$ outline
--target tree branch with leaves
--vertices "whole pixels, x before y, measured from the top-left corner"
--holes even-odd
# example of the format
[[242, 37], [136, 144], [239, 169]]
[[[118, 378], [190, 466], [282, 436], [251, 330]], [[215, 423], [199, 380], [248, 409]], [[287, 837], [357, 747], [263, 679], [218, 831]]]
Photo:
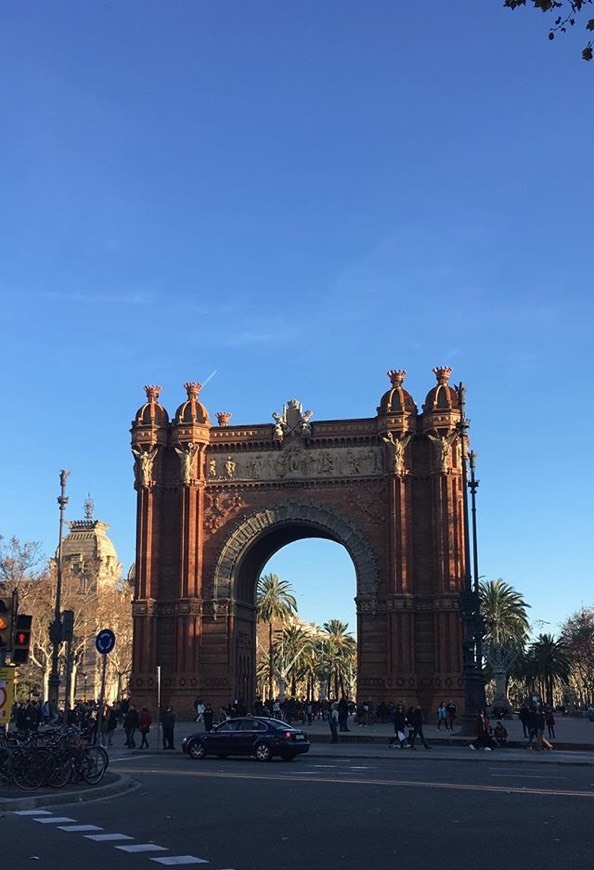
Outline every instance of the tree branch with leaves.
[[[504, 0], [504, 7], [514, 10], [521, 6], [527, 6], [529, 1], [533, 8], [545, 13], [557, 14], [554, 22], [549, 28], [548, 39], [552, 41], [560, 34], [564, 34], [576, 24], [576, 19], [584, 10], [586, 6], [594, 4], [594, 0]], [[587, 61], [592, 61], [594, 54], [594, 47], [591, 37], [582, 50], [582, 58]], [[594, 32], [594, 18], [590, 18], [586, 23], [585, 27], [590, 33]]]

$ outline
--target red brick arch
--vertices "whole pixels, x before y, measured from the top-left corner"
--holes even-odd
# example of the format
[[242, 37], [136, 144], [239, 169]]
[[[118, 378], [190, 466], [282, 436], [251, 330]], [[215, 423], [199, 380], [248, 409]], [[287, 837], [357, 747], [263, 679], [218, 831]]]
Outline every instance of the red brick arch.
[[421, 414], [402, 387], [403, 372], [389, 372], [393, 387], [383, 396], [375, 418], [315, 422], [295, 399], [287, 403], [270, 424], [230, 425], [230, 413], [218, 412], [216, 427], [199, 399], [199, 384], [187, 384], [188, 397], [171, 420], [158, 401], [160, 388], [147, 387], [147, 402], [137, 413], [132, 429], [138, 499], [134, 646], [131, 690], [138, 703], [154, 705], [156, 667], [161, 666], [163, 700], [187, 712], [197, 694], [218, 705], [240, 695], [250, 705], [255, 691], [255, 588], [258, 576], [272, 554], [290, 542], [309, 537], [325, 538], [343, 544], [355, 565], [358, 650], [358, 695], [378, 702], [398, 699], [433, 707], [448, 694], [462, 707], [462, 646], [459, 598], [464, 576], [464, 536], [460, 441], [457, 435], [460, 413], [455, 390], [448, 386], [449, 369], [435, 369], [438, 383], [427, 397]]

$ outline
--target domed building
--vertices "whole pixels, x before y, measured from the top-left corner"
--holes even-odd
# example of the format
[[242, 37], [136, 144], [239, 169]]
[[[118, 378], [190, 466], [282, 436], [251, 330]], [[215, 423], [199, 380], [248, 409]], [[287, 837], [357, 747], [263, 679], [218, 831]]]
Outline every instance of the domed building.
[[85, 519], [67, 522], [70, 532], [62, 541], [62, 560], [63, 568], [67, 566], [80, 577], [80, 592], [100, 591], [101, 588], [112, 587], [120, 582], [122, 574], [122, 566], [119, 561], [115, 547], [107, 535], [108, 524], [93, 518], [94, 505], [89, 496], [84, 504]]
[[[91, 638], [94, 632], [107, 627], [116, 629], [115, 620], [121, 620], [121, 609], [115, 602], [123, 594], [122, 587], [128, 587], [130, 601], [133, 587], [123, 580], [123, 571], [114, 544], [107, 535], [109, 525], [93, 517], [94, 505], [89, 496], [84, 505], [84, 519], [67, 522], [69, 531], [62, 542], [63, 609], [74, 609], [73, 671], [72, 680], [73, 698], [91, 699], [99, 697], [101, 680], [101, 657], [97, 652]], [[106, 685], [106, 699], [114, 699], [123, 692], [122, 680], [110, 678], [108, 668], [108, 681]], [[118, 659], [125, 653], [121, 646], [130, 642], [129, 632], [119, 630], [118, 635], [119, 644]], [[131, 629], [131, 613], [123, 612], [124, 623], [127, 616]], [[78, 599], [82, 603], [79, 609], [75, 604]], [[58, 555], [57, 551], [53, 561], [56, 566]], [[90, 602], [90, 607], [86, 607], [85, 598]], [[110, 624], [102, 624], [106, 619]]]

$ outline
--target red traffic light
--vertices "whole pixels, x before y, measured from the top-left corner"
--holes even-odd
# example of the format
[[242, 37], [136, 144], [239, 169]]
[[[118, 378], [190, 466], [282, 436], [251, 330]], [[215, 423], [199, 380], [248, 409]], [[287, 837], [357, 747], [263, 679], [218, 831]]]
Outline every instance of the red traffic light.
[[30, 641], [30, 633], [23, 631], [17, 631], [15, 634], [15, 644], [20, 645], [28, 645]]

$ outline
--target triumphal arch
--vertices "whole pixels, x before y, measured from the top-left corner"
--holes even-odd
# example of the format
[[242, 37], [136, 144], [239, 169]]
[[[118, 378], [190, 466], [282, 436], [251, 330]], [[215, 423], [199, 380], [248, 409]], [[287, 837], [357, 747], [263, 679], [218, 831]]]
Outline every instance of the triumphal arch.
[[198, 694], [216, 706], [241, 697], [250, 708], [255, 692], [255, 599], [257, 578], [270, 557], [286, 543], [317, 536], [345, 546], [355, 566], [358, 655], [358, 699], [419, 701], [430, 710], [446, 697], [463, 706], [462, 629], [459, 605], [465, 569], [460, 391], [449, 384], [451, 368], [435, 367], [436, 380], [420, 411], [403, 385], [405, 371], [389, 371], [390, 386], [371, 418], [319, 421], [294, 398], [273, 413], [269, 424], [231, 424], [231, 413], [218, 411], [215, 426], [199, 397], [201, 384], [186, 383], [187, 397], [171, 418], [159, 401], [161, 388], [146, 386], [146, 402], [138, 411], [131, 427], [137, 497], [137, 526], [132, 695], [138, 704], [155, 705], [158, 666], [162, 701], [187, 711]]

